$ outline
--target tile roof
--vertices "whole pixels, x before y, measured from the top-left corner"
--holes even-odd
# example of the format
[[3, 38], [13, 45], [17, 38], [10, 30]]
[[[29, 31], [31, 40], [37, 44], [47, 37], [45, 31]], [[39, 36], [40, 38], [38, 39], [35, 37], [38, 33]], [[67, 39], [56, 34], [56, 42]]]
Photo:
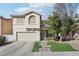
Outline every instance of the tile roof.
[[43, 22], [41, 22], [41, 30], [48, 30], [49, 29], [49, 25]]

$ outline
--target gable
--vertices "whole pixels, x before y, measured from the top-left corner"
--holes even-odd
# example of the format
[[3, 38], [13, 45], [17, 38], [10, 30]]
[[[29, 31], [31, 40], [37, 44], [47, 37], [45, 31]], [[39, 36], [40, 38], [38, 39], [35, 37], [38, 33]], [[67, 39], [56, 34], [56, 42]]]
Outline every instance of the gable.
[[33, 11], [31, 11], [24, 14], [20, 15], [12, 15], [10, 16], [14, 18], [17, 17], [24, 17], [28, 15], [33, 13], [34, 14], [41, 16], [40, 14]]
[[32, 12], [26, 13], [23, 15], [26, 16], [30, 14], [35, 14], [41, 16], [41, 15], [35, 12], [31, 11]]

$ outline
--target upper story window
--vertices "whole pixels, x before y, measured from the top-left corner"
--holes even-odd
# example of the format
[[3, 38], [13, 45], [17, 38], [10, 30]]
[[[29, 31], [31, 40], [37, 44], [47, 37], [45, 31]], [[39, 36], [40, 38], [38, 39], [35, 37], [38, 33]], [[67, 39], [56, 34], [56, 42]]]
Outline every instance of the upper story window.
[[29, 17], [29, 24], [36, 24], [36, 17], [33, 15]]
[[16, 21], [17, 24], [23, 24], [24, 20], [23, 18], [17, 18]]

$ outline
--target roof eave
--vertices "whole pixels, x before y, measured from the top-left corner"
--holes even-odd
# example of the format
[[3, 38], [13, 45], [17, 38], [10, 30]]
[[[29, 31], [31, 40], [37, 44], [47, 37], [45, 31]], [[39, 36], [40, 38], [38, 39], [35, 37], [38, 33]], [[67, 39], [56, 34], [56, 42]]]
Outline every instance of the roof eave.
[[33, 11], [31, 11], [23, 15], [9, 15], [14, 18], [17, 17], [24, 17], [29, 14], [32, 13], [34, 13], [41, 16], [42, 15]]

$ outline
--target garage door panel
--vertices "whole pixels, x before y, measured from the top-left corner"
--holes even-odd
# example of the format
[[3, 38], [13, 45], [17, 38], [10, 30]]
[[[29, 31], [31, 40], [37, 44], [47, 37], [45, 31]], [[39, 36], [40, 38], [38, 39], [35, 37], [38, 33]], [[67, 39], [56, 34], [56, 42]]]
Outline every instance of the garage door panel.
[[34, 40], [36, 35], [38, 34], [35, 32], [27, 32], [25, 33], [18, 33], [18, 40]]

